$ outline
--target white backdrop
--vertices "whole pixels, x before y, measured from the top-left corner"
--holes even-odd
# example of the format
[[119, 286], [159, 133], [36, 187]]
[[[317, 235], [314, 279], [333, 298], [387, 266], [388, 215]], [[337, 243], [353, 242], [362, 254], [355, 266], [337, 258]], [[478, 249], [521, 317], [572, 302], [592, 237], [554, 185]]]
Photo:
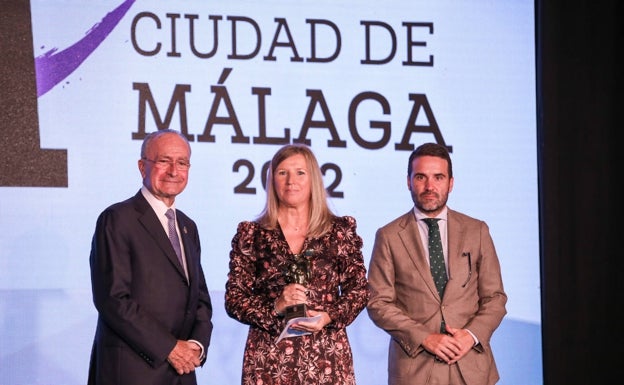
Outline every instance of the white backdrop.
[[[133, 195], [141, 186], [137, 166], [142, 134], [166, 126], [189, 133], [193, 153], [189, 184], [176, 205], [197, 221], [202, 239], [203, 264], [215, 307], [215, 330], [207, 364], [197, 372], [202, 384], [236, 384], [239, 380], [246, 327], [227, 317], [222, 306], [230, 242], [239, 221], [254, 218], [263, 206], [262, 166], [284, 142], [308, 139], [321, 164], [327, 164], [326, 185], [335, 184], [332, 206], [339, 215], [353, 215], [357, 219], [367, 265], [376, 229], [411, 208], [412, 202], [406, 187], [406, 169], [410, 150], [423, 142], [441, 140], [452, 149], [455, 183], [448, 206], [488, 222], [502, 263], [504, 284], [509, 296], [508, 314], [492, 340], [503, 384], [542, 384], [535, 88], [534, 17], [533, 1], [368, 1], [235, 1], [31, 0], [33, 43], [37, 67], [40, 149], [66, 149], [68, 187], [0, 187], [0, 384], [85, 384], [96, 315], [91, 300], [88, 259], [91, 238], [97, 214], [110, 204]], [[358, 384], [385, 384], [387, 335], [373, 325], [364, 311], [348, 329], [354, 352]], [[236, 192], [245, 186], [256, 193]]]

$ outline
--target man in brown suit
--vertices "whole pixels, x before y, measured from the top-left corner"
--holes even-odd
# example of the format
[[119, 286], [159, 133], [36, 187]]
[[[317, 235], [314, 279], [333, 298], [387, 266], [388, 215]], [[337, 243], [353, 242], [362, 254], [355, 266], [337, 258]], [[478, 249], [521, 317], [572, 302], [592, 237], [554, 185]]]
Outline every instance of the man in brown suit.
[[[377, 231], [369, 268], [369, 281], [371, 295], [367, 308], [371, 320], [390, 335], [388, 362], [388, 385], [419, 385], [428, 384], [461, 385], [493, 385], [500, 379], [490, 345], [491, 337], [505, 315], [507, 298], [503, 286], [499, 261], [486, 223], [450, 209], [446, 204], [453, 185], [452, 163], [446, 147], [432, 143], [426, 143], [415, 149], [409, 157], [407, 182], [415, 207]], [[422, 219], [437, 218], [444, 257], [439, 273], [443, 273], [442, 288], [438, 289], [430, 270], [428, 225]]]

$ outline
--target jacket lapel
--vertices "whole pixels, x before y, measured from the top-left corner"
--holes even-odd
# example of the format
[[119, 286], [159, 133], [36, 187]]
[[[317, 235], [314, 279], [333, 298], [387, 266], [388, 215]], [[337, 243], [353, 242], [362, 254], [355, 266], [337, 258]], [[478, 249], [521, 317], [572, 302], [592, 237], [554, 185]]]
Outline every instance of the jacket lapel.
[[138, 219], [154, 240], [154, 241], [163, 252], [166, 257], [183, 277], [186, 276], [183, 269], [171, 244], [164, 228], [151, 207], [140, 191], [135, 197], [135, 199], [137, 210], [140, 214]]
[[[187, 282], [189, 282], [193, 280], [196, 273], [195, 268], [194, 259], [195, 255], [192, 255], [193, 248], [188, 246], [192, 243], [189, 239], [189, 227], [186, 223], [186, 217], [183, 215], [178, 215], [178, 224], [180, 231], [182, 244], [186, 260], [188, 273]], [[180, 273], [184, 274], [183, 269]]]
[[464, 247], [465, 231], [464, 227], [462, 223], [451, 209], [448, 209], [448, 214], [447, 218], [448, 222], [447, 228], [448, 234], [448, 261], [449, 279], [445, 291], [445, 296], [450, 292], [452, 293], [462, 286], [465, 281], [463, 277], [463, 273], [468, 271], [467, 265], [468, 263], [467, 258], [462, 254], [468, 250], [463, 250]]
[[422, 282], [424, 282], [435, 297], [440, 300], [433, 278], [431, 274], [424, 247], [425, 247], [422, 243], [416, 219], [412, 210], [405, 214], [400, 224], [402, 228], [398, 234], [402, 241], [407, 253], [410, 257], [422, 278]]

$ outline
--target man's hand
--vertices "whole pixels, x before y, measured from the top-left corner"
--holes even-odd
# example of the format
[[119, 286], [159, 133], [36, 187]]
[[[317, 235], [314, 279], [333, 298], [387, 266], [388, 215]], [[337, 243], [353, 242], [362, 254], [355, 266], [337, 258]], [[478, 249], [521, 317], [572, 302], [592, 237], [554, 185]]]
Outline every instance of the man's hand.
[[443, 334], [435, 333], [428, 336], [422, 343], [425, 349], [436, 356], [436, 358], [445, 362], [450, 365], [456, 362], [468, 353], [474, 344], [474, 340], [471, 334], [466, 329], [456, 329], [446, 325], [446, 329], [449, 334]]
[[195, 343], [187, 341], [178, 340], [174, 348], [170, 353], [167, 359], [168, 361], [180, 375], [189, 373], [195, 370], [200, 364], [200, 360], [201, 348]]
[[475, 340], [471, 334], [465, 329], [456, 329], [446, 325], [446, 329], [448, 333], [452, 335], [454, 339], [460, 343], [461, 347], [460, 351], [447, 363], [452, 364], [456, 362], [467, 354], [475, 344]]

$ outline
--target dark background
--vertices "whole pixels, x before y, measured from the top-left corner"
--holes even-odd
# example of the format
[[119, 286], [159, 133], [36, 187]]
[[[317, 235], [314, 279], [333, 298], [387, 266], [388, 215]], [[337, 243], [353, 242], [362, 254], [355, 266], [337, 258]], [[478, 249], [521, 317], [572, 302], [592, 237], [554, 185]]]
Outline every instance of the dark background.
[[[539, 179], [543, 354], [544, 385], [611, 383], [619, 367], [620, 351], [619, 315], [621, 311], [624, 274], [620, 269], [619, 257], [623, 253], [616, 248], [615, 213], [616, 209], [614, 185], [620, 172], [616, 168], [616, 124], [621, 122], [623, 108], [616, 103], [617, 92], [621, 91], [620, 58], [623, 46], [620, 42], [622, 7], [618, 1], [536, 0], [537, 122]], [[27, 185], [33, 181], [7, 181], [2, 178], [20, 167], [24, 168], [18, 175], [32, 176], [41, 184], [41, 175], [55, 176], [54, 170], [46, 170], [44, 165], [31, 164], [29, 156], [40, 149], [29, 150], [26, 143], [38, 143], [35, 84], [23, 81], [33, 78], [34, 67], [30, 25], [9, 16], [19, 14], [29, 22], [29, 0], [12, 0], [4, 3], [0, 15], [0, 36], [18, 36], [18, 44], [7, 44], [7, 39], [1, 39], [0, 64], [2, 68], [0, 111], [0, 150], [10, 154], [4, 159], [22, 159], [16, 164], [0, 164], [0, 185]], [[66, 185], [66, 181], [50, 178], [49, 185]], [[65, 159], [66, 153], [48, 154]], [[37, 140], [22, 140], [30, 136]], [[29, 61], [32, 66], [22, 64]]]
[[622, 1], [557, 1], [542, 0], [536, 2], [538, 98], [538, 155], [539, 173], [543, 356], [544, 364], [544, 384], [587, 384], [616, 383], [615, 376], [621, 364], [619, 322], [623, 276], [619, 261], [623, 253], [616, 248], [615, 213], [616, 209], [614, 184], [621, 172], [616, 170], [616, 124], [621, 121], [623, 107], [616, 104], [616, 97], [621, 88], [621, 57]]

